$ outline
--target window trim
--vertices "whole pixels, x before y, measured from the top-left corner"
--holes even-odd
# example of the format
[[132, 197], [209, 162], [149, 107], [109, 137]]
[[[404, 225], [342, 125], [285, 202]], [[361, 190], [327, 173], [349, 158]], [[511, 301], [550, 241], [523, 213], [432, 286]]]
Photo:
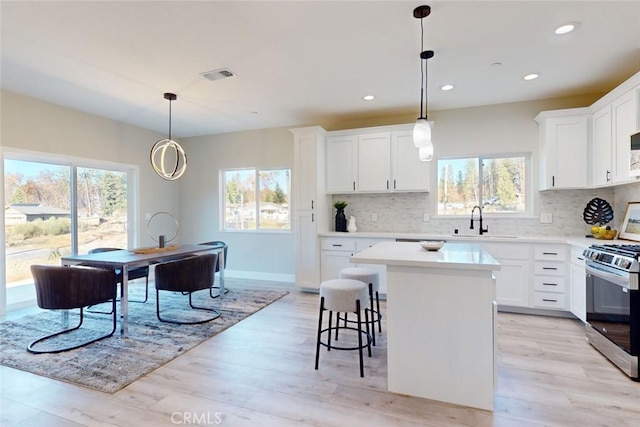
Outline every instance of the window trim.
[[[291, 197], [292, 181], [293, 176], [291, 167], [238, 167], [234, 168], [223, 168], [219, 170], [220, 193], [222, 201], [220, 204], [219, 223], [218, 227], [219, 232], [228, 233], [248, 233], [271, 234], [291, 234], [293, 233]], [[256, 191], [256, 200], [259, 200], [256, 204], [254, 213], [256, 220], [256, 229], [229, 229], [225, 228], [226, 220], [226, 208], [227, 204], [226, 195], [226, 186], [225, 173], [236, 171], [248, 171], [253, 170], [254, 172], [256, 187], [253, 191]], [[288, 191], [289, 207], [289, 229], [259, 228], [260, 221], [259, 208], [260, 210], [259, 191], [259, 173], [267, 171], [288, 171], [289, 175], [289, 187]]]
[[533, 157], [531, 152], [509, 152], [507, 153], [475, 154], [452, 156], [445, 156], [434, 159], [435, 165], [435, 197], [432, 198], [431, 208], [435, 217], [443, 219], [464, 218], [466, 214], [442, 214], [438, 213], [439, 172], [438, 161], [443, 160], [469, 159], [478, 158], [478, 177], [482, 178], [482, 160], [499, 159], [517, 157], [523, 157], [525, 162], [525, 210], [521, 212], [507, 213], [483, 212], [483, 216], [502, 219], [516, 219], [535, 218], [535, 204], [533, 186]]

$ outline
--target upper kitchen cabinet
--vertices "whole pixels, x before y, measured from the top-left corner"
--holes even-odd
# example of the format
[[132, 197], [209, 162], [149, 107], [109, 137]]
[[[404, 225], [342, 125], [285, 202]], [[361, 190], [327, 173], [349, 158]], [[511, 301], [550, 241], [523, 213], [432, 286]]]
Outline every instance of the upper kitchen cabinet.
[[640, 129], [640, 73], [638, 73], [590, 106], [593, 112], [592, 123], [593, 128], [592, 151], [592, 181], [594, 186], [604, 186], [628, 183], [637, 179], [631, 172], [631, 157], [630, 136]]
[[540, 152], [539, 173], [539, 190], [581, 188], [587, 188], [589, 184], [588, 167], [589, 132], [591, 117], [591, 111], [587, 108], [570, 109], [549, 111], [542, 111], [535, 119], [539, 126], [539, 148]]
[[360, 129], [332, 132], [327, 137], [327, 192], [340, 194], [356, 192], [360, 193], [405, 192], [428, 192], [428, 163], [419, 161], [417, 148], [413, 145], [411, 126], [403, 125]]
[[327, 136], [326, 141], [326, 189], [327, 193], [350, 193], [356, 191], [357, 161], [358, 137], [354, 135], [339, 135], [335, 136]]
[[593, 113], [592, 120], [592, 134], [593, 158], [592, 181], [594, 186], [604, 186], [613, 184], [613, 157], [611, 105], [607, 104]]

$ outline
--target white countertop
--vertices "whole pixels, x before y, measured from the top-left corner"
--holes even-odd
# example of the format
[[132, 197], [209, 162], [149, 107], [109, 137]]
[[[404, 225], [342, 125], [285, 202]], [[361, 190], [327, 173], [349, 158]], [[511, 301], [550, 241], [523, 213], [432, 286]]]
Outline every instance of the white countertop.
[[582, 236], [511, 236], [492, 234], [481, 235], [459, 234], [439, 234], [417, 233], [387, 232], [322, 232], [317, 235], [323, 237], [367, 238], [388, 239], [443, 240], [449, 242], [469, 241], [486, 242], [538, 243], [559, 244], [567, 244], [584, 248], [594, 244], [635, 244], [639, 243], [625, 240], [599, 240]]
[[458, 243], [448, 242], [438, 251], [428, 251], [422, 248], [418, 242], [381, 242], [354, 255], [350, 259], [352, 263], [377, 264], [438, 268], [472, 269], [479, 270], [500, 270], [500, 265], [482, 246], [474, 243]]

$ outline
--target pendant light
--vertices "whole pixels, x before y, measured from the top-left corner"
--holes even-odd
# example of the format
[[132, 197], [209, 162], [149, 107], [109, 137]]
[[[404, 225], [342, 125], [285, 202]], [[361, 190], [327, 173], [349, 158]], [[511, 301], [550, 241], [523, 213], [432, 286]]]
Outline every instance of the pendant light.
[[164, 93], [164, 98], [169, 101], [169, 126], [168, 139], [161, 139], [155, 143], [151, 150], [150, 157], [151, 163], [154, 170], [161, 178], [168, 180], [175, 180], [181, 177], [186, 170], [187, 164], [187, 158], [184, 149], [175, 141], [171, 137], [171, 102], [177, 99], [176, 94], [170, 93]]
[[434, 52], [431, 50], [424, 51], [424, 36], [423, 19], [430, 15], [431, 9], [427, 4], [414, 9], [413, 14], [415, 18], [420, 19], [421, 25], [421, 51], [420, 55], [421, 75], [420, 108], [420, 116], [415, 123], [413, 131], [413, 138], [414, 144], [419, 150], [419, 159], [422, 161], [431, 161], [433, 157], [433, 146], [431, 138], [431, 126], [428, 121], [427, 116], [427, 84], [428, 80], [427, 73], [427, 61], [434, 56]]

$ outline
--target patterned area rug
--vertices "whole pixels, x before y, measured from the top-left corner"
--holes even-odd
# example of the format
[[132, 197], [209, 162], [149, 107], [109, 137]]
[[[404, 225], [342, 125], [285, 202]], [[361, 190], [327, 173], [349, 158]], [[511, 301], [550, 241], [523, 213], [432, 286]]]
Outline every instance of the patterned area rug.
[[[161, 366], [211, 337], [286, 295], [287, 291], [231, 289], [223, 298], [211, 299], [206, 291], [194, 296], [194, 305], [200, 305], [219, 310], [222, 315], [213, 321], [197, 325], [176, 325], [157, 321], [156, 313], [155, 292], [151, 287], [147, 303], [129, 303], [129, 331], [126, 337], [121, 336], [118, 329], [113, 336], [78, 349], [56, 354], [33, 354], [25, 350], [28, 344], [39, 337], [62, 329], [62, 316], [60, 312], [47, 311], [0, 323], [0, 364], [28, 372], [85, 386], [104, 392], [113, 393]], [[79, 341], [89, 336], [98, 336], [112, 329], [112, 315], [85, 313], [85, 319], [81, 329], [64, 335], [65, 344]], [[198, 315], [211, 316], [210, 312], [191, 310], [188, 305], [188, 296], [163, 291], [160, 295], [162, 316], [194, 319]], [[79, 317], [77, 313], [69, 313], [69, 326], [76, 326]], [[109, 310], [111, 304], [96, 306], [98, 310]], [[129, 299], [141, 298], [133, 288]]]

